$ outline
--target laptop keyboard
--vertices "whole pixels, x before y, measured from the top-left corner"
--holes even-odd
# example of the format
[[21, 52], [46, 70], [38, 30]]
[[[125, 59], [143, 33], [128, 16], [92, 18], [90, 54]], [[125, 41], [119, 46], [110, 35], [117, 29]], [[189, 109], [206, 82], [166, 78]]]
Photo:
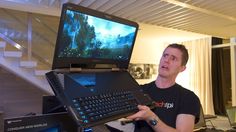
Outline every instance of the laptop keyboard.
[[[46, 73], [46, 77], [55, 94], [61, 103], [65, 105], [66, 109], [76, 122], [80, 128], [86, 128], [102, 124], [111, 121], [126, 117], [138, 111], [137, 105], [140, 104], [149, 106], [152, 110], [155, 106], [152, 100], [149, 96], [145, 94], [138, 87], [136, 90], [133, 86], [137, 84], [127, 85], [133, 87], [131, 90], [123, 89], [115, 90], [108, 87], [103, 89], [109, 89], [110, 92], [99, 93], [101, 91], [92, 92], [87, 90], [83, 88], [77, 89], [70, 87], [64, 88], [62, 84], [63, 84], [63, 80], [64, 75], [51, 71], [51, 72]], [[114, 85], [123, 86], [118, 83], [114, 83]], [[95, 89], [98, 89], [102, 86], [100, 86]], [[97, 77], [102, 77], [101, 75]]]
[[111, 117], [115, 115], [124, 114], [124, 113], [138, 111], [137, 107], [138, 103], [132, 93], [128, 91], [123, 91], [125, 92], [115, 92], [102, 94], [91, 96], [90, 96], [75, 98], [72, 100], [75, 108], [77, 111], [78, 118], [81, 120], [81, 124], [87, 125], [87, 124], [95, 122], [100, 120], [101, 119], [107, 118]]

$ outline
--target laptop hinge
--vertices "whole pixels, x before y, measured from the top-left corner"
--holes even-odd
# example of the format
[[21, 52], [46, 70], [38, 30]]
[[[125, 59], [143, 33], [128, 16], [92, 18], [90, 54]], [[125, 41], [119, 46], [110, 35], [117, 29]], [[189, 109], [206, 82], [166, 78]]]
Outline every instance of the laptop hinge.
[[81, 72], [82, 70], [82, 68], [74, 68], [70, 67], [69, 70], [71, 72]]
[[113, 68], [100, 68], [96, 69], [82, 68], [63, 68], [61, 69], [54, 69], [53, 71], [60, 73], [76, 72], [110, 72], [108, 71], [116, 72], [123, 71], [127, 71], [127, 69]]
[[71, 71], [67, 68], [62, 68], [60, 69], [55, 69], [51, 70], [54, 71], [58, 73], [64, 73], [69, 72]]
[[113, 68], [110, 70], [115, 71], [120, 71], [122, 69], [118, 68]]

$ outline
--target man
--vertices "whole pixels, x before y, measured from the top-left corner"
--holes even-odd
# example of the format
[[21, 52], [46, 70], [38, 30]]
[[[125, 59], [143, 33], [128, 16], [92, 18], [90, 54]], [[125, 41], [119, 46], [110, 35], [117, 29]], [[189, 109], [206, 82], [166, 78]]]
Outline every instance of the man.
[[171, 44], [165, 49], [161, 58], [158, 70], [158, 75], [156, 80], [148, 84], [142, 86], [145, 93], [149, 94], [149, 95], [155, 102], [156, 108], [151, 111], [149, 107], [141, 105], [138, 106], [139, 110], [140, 111], [126, 118], [136, 121], [135, 126], [135, 132], [147, 132], [151, 131], [162, 132], [173, 132], [177, 131], [182, 132], [193, 132], [194, 124], [198, 121], [199, 117], [200, 109], [200, 102], [198, 97], [191, 91], [184, 88], [176, 83], [175, 81], [178, 74], [186, 69], [186, 64], [188, 60], [188, 52], [184, 45], [176, 44]]

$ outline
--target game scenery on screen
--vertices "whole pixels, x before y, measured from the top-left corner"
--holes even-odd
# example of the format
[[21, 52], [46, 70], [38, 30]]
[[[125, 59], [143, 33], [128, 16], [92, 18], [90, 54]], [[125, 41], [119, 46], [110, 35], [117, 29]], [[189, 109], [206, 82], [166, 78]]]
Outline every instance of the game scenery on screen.
[[129, 59], [131, 50], [132, 50], [135, 37], [136, 28], [131, 26], [126, 25], [108, 20], [84, 14], [79, 12], [75, 12], [67, 9], [63, 26], [63, 30], [60, 41], [60, 45], [58, 57], [65, 57], [88, 58], [108, 59], [119, 60], [125, 60]]

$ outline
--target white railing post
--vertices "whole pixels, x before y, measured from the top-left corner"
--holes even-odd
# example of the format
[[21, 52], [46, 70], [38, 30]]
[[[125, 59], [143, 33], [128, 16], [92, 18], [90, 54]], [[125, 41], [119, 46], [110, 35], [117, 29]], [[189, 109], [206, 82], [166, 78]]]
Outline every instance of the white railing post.
[[236, 64], [236, 37], [232, 37], [234, 38], [230, 38], [230, 44], [231, 42], [230, 46], [231, 66], [231, 82], [232, 98], [232, 106], [236, 106], [236, 66], [235, 68]]
[[32, 54], [32, 13], [28, 13], [28, 48], [26, 49], [28, 49], [27, 53], [28, 57], [28, 60], [31, 60]]

